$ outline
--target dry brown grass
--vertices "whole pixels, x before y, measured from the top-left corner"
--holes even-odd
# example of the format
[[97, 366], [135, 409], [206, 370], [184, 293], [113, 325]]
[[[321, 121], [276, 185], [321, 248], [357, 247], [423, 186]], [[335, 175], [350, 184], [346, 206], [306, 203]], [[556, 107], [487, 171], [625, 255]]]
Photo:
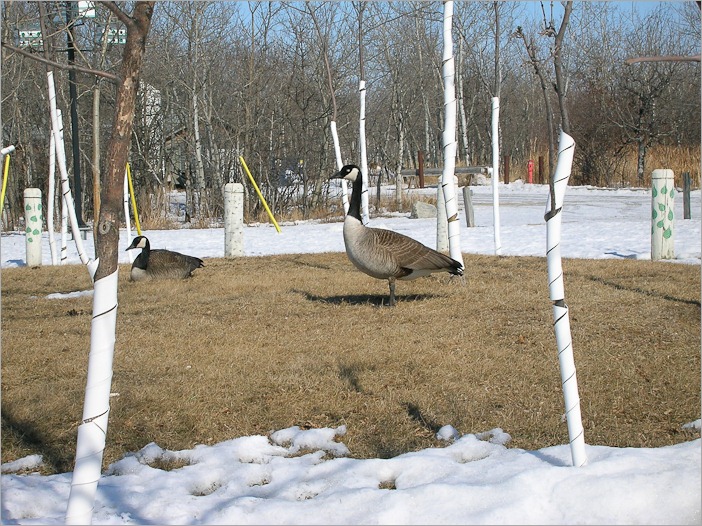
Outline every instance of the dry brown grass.
[[[476, 433], [500, 427], [513, 436], [512, 447], [535, 449], [568, 442], [544, 258], [466, 256], [466, 284], [442, 276], [398, 283], [398, 307], [380, 307], [387, 298], [387, 284], [356, 272], [344, 254], [307, 254], [210, 260], [188, 281], [136, 284], [127, 281], [128, 267], [120, 267], [118, 330], [114, 364], [113, 393], [104, 465], [153, 441], [173, 451], [293, 426], [349, 426], [344, 441], [356, 458], [386, 457], [439, 444], [433, 436], [440, 426], [450, 423], [463, 433]], [[695, 438], [680, 426], [700, 417], [700, 267], [659, 262], [618, 260], [565, 260], [564, 267], [586, 442], [619, 447], [658, 447]], [[35, 453], [44, 455], [47, 473], [72, 471], [77, 425], [82, 413], [92, 305], [92, 298], [46, 299], [47, 294], [90, 289], [88, 274], [83, 266], [3, 269], [2, 279], [2, 462]]]
[[[661, 145], [655, 145], [649, 148], [646, 154], [643, 185], [638, 179], [637, 172], [637, 149], [635, 145], [631, 145], [624, 152], [619, 162], [613, 163], [613, 158], [607, 159], [613, 166], [617, 166], [615, 173], [610, 174], [611, 181], [618, 186], [650, 188], [651, 182], [651, 174], [654, 169], [671, 169], [674, 173], [675, 185], [679, 188], [683, 188], [683, 173], [688, 172], [690, 176], [692, 189], [699, 189], [701, 184], [700, 173], [702, 150], [701, 146], [693, 147], [680, 147]], [[518, 179], [527, 180], [527, 160], [514, 160], [510, 166], [510, 182]], [[535, 161], [534, 174], [534, 182], [538, 176], [538, 157], [543, 155], [546, 171], [548, 167], [548, 151], [534, 153], [531, 158]], [[581, 167], [576, 162], [573, 167], [573, 175], [571, 183], [577, 180]]]

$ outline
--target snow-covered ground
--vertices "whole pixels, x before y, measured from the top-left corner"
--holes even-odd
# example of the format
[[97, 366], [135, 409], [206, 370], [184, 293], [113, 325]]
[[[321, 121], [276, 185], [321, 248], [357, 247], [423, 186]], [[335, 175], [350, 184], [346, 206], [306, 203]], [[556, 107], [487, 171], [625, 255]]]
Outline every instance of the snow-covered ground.
[[[624, 189], [610, 190], [585, 187], [568, 187], [563, 206], [561, 253], [563, 258], [614, 258], [651, 259], [651, 189]], [[500, 184], [499, 197], [501, 254], [507, 256], [545, 256], [546, 246], [545, 208], [548, 197], [548, 186], [527, 184], [516, 181], [506, 185]], [[337, 222], [312, 221], [289, 223], [279, 221], [280, 233], [269, 223], [250, 225], [244, 230], [244, 251], [247, 256], [299, 253], [344, 252], [341, 216]], [[462, 196], [459, 191], [462, 252], [468, 254], [494, 254], [495, 250], [491, 186], [472, 186], [475, 227], [466, 227]], [[165, 248], [205, 258], [224, 256], [224, 228], [144, 231], [154, 248]], [[701, 256], [700, 207], [700, 190], [691, 193], [691, 220], [683, 219], [682, 193], [675, 197], [675, 262], [699, 264]], [[411, 236], [432, 247], [436, 247], [436, 219], [410, 219], [408, 213], [396, 214], [371, 219], [371, 226], [389, 228]], [[22, 266], [26, 259], [24, 233], [2, 233], [1, 267]], [[136, 251], [125, 252], [130, 241], [124, 230], [120, 238], [120, 262], [128, 263]], [[68, 235], [66, 262], [80, 264], [80, 259], [74, 243]], [[48, 235], [43, 233], [42, 263], [52, 264]], [[435, 187], [414, 191], [418, 200], [423, 195], [436, 197]], [[88, 257], [95, 257], [92, 236], [83, 242]], [[60, 248], [60, 235], [56, 235], [56, 244]], [[137, 235], [132, 224], [131, 237]]]

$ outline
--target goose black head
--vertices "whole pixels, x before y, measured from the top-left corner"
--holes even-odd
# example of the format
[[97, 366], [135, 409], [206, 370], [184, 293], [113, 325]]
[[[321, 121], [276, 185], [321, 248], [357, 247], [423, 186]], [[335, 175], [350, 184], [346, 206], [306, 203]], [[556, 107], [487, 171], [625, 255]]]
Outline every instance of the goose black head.
[[345, 179], [352, 182], [356, 181], [360, 174], [360, 169], [358, 166], [351, 164], [343, 166], [336, 174], [332, 175], [330, 179]]
[[144, 236], [137, 236], [137, 237], [133, 239], [132, 243], [130, 245], [126, 250], [129, 250], [138, 248], [142, 248], [142, 249], [147, 247], [149, 243], [147, 238]]

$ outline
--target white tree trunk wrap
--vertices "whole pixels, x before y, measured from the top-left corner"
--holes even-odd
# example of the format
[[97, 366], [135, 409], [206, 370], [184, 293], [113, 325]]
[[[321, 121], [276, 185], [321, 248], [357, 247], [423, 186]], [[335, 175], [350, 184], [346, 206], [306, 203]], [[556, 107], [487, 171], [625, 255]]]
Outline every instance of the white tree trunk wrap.
[[[66, 514], [66, 524], [91, 524], [94, 502], [100, 475], [109, 417], [109, 404], [113, 366], [117, 310], [118, 270], [94, 283], [93, 312], [91, 328], [90, 350], [82, 422], [78, 429], [75, 466], [73, 472]], [[92, 278], [97, 269], [98, 261], [88, 265]]]
[[652, 171], [652, 207], [651, 230], [651, 260], [674, 259], [674, 195], [675, 191], [674, 180], [674, 172], [669, 169], [657, 169]]
[[[330, 127], [334, 145], [337, 168], [339, 171], [343, 166], [343, 162], [341, 154], [338, 136], [336, 122], [331, 120]], [[341, 179], [342, 197], [342, 202], [345, 216], [348, 212], [349, 207], [348, 194], [348, 187], [346, 179]]]
[[193, 190], [193, 201], [195, 216], [201, 218], [201, 193], [203, 188], [205, 188], [204, 177], [204, 166], [202, 156], [202, 147], [199, 126], [199, 112], [198, 97], [195, 84], [195, 79], [193, 79], [192, 95], [193, 117], [193, 125], [195, 145], [196, 166], [195, 175], [195, 184]]
[[566, 415], [573, 465], [579, 467], [587, 464], [583, 430], [572, 344], [568, 310], [565, 299], [560, 246], [562, 217], [561, 213], [565, 193], [572, 166], [575, 144], [571, 136], [561, 132], [556, 170], [554, 174], [554, 184], [555, 210], [551, 212], [551, 196], [549, 196], [546, 208], [547, 238], [547, 261], [550, 299], [553, 303], [553, 317]]
[[360, 102], [359, 142], [360, 153], [361, 171], [363, 179], [362, 191], [361, 212], [363, 224], [369, 224], [369, 209], [368, 186], [369, 180], [366, 145], [366, 132], [365, 128], [366, 118], [365, 110], [366, 90], [365, 80], [360, 80], [359, 84]]
[[42, 263], [42, 249], [41, 245], [42, 233], [42, 211], [41, 190], [38, 188], [25, 188], [23, 194], [23, 204], [25, 223], [26, 263], [28, 267], [39, 267]]
[[450, 249], [448, 234], [448, 227], [444, 194], [442, 185], [437, 186], [437, 227], [436, 250], [440, 252], [448, 252]]
[[397, 210], [402, 210], [402, 192], [404, 183], [405, 182], [401, 173], [403, 154], [404, 156], [405, 133], [401, 115], [399, 119], [398, 159], [397, 167], [395, 175], [395, 194]]
[[59, 201], [61, 205], [61, 245], [60, 260], [60, 264], [64, 264], [67, 260], [67, 241], [68, 219], [68, 206], [65, 200], [62, 195]]
[[441, 179], [448, 230], [449, 255], [463, 266], [463, 260], [460, 245], [460, 226], [458, 210], [458, 202], [456, 189], [455, 164], [457, 144], [456, 139], [456, 119], [457, 109], [455, 91], [455, 71], [453, 49], [452, 31], [453, 1], [444, 1], [443, 32], [443, 59], [442, 74], [444, 82], [444, 129], [442, 138], [444, 151], [444, 166]]
[[56, 153], [61, 177], [63, 198], [66, 202], [73, 235], [77, 250], [82, 263], [87, 264], [90, 260], [85, 253], [75, 212], [75, 207], [68, 180], [64, 145], [63, 140], [63, 125], [61, 116], [61, 112], [57, 109], [55, 89], [52, 71], [47, 73], [52, 129], [55, 139]]
[[243, 216], [244, 192], [243, 185], [239, 183], [226, 183], [224, 190], [224, 221], [225, 243], [224, 257], [239, 257], [244, 256], [244, 241]]
[[500, 156], [499, 147], [499, 97], [492, 97], [492, 176], [493, 206], [494, 239], [495, 249], [495, 255], [501, 255], [500, 222], [499, 197], [499, 160]]
[[59, 262], [54, 233], [54, 213], [55, 191], [55, 161], [56, 157], [55, 152], [55, 138], [53, 132], [50, 135], [49, 170], [47, 203], [48, 207], [47, 216], [47, 226], [52, 265], [57, 265]]

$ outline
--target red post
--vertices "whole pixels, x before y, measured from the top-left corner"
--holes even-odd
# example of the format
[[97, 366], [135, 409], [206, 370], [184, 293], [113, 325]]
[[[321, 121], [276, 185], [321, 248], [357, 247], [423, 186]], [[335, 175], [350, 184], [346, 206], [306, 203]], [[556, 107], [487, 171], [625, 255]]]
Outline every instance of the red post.
[[530, 185], [533, 181], [534, 161], [531, 159], [528, 160], [527, 169], [527, 181]]
[[419, 184], [419, 188], [424, 188], [424, 160], [423, 153], [420, 149], [418, 152], [418, 168]]
[[504, 182], [505, 184], [509, 184], [510, 179], [509, 179], [510, 157], [509, 155], [504, 155], [504, 170], [503, 168], [504, 176]]

